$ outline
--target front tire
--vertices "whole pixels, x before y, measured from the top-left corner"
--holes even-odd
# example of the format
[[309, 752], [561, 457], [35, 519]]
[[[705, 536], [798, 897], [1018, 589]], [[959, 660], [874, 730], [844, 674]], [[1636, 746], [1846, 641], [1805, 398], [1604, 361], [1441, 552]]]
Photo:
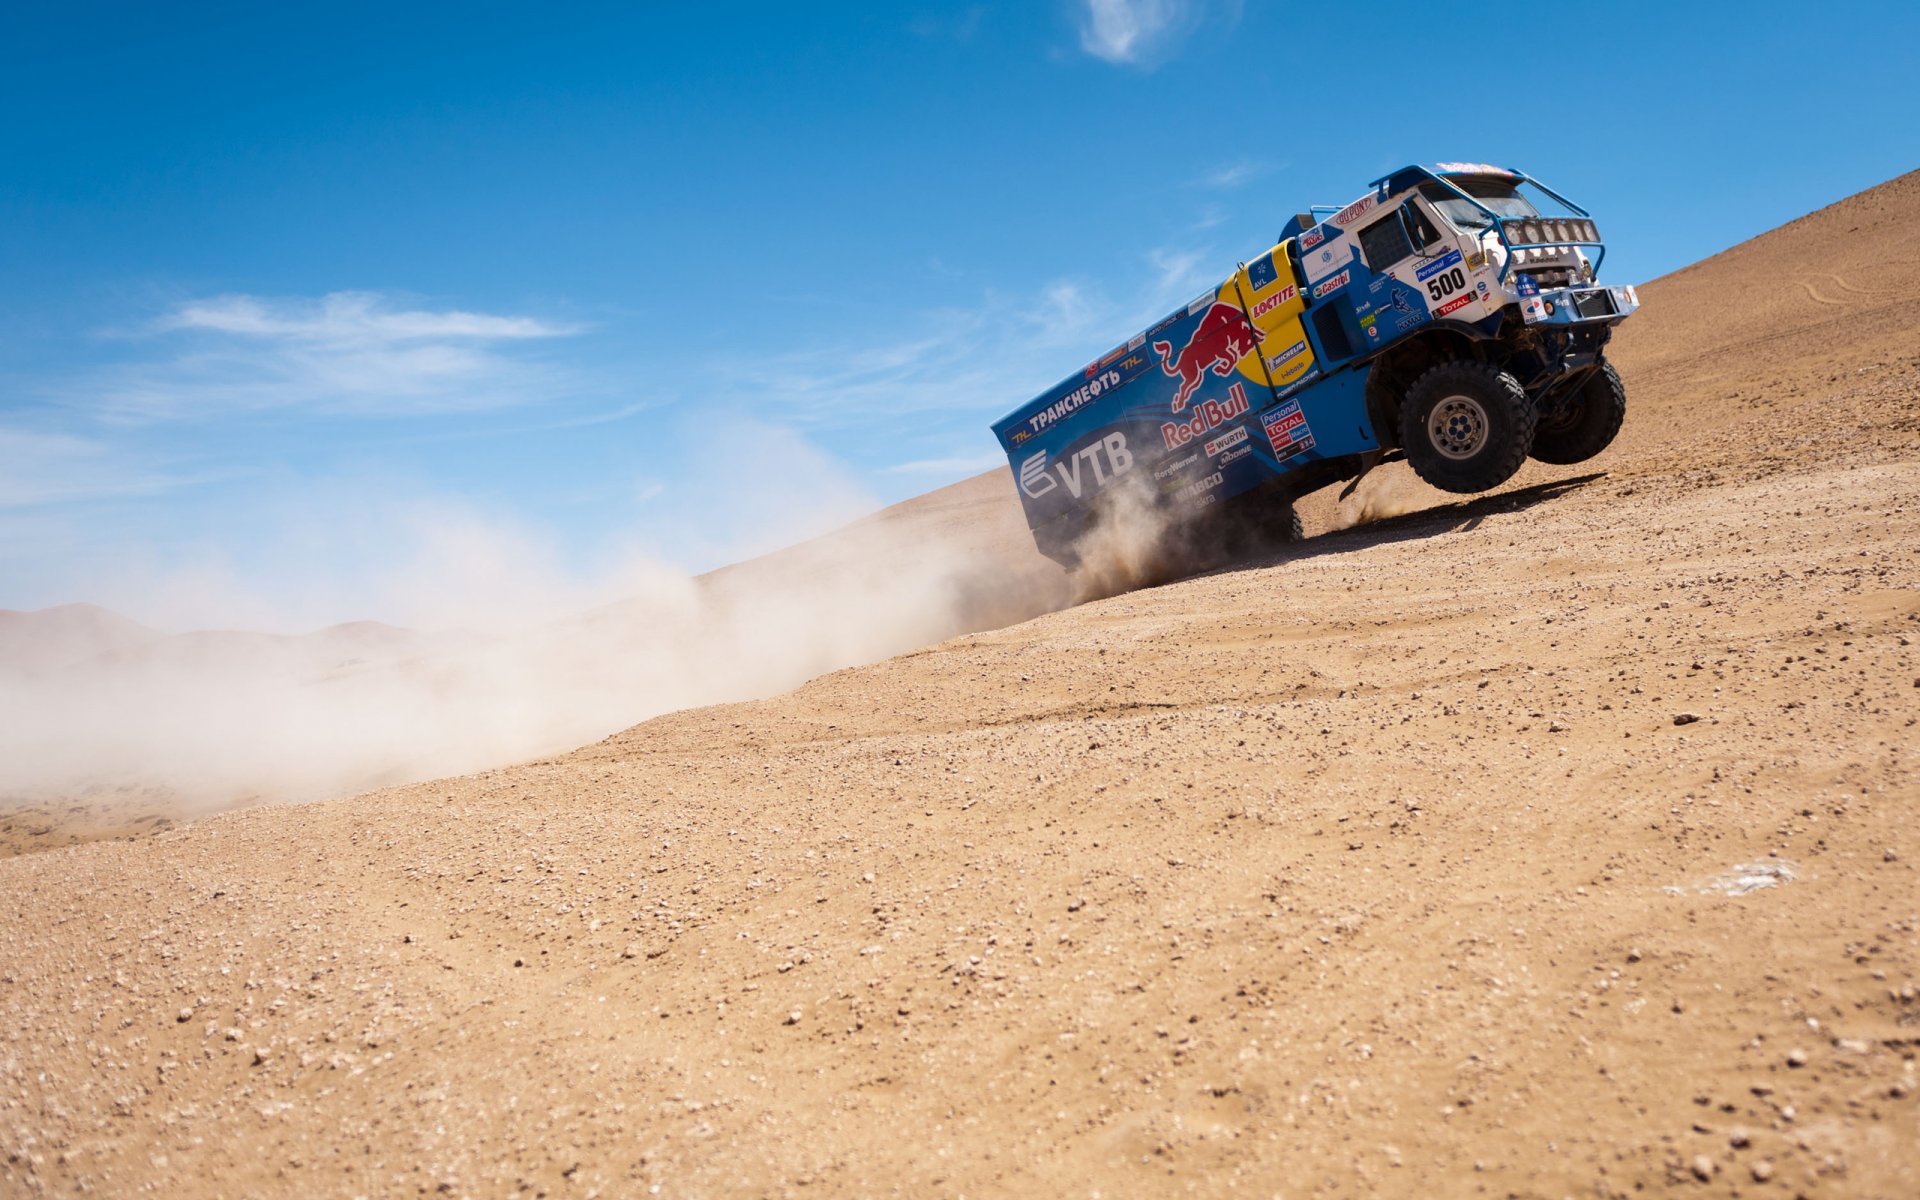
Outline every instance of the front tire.
[[1455, 493], [1475, 493], [1490, 490], [1511, 478], [1523, 464], [1533, 444], [1537, 412], [1514, 376], [1488, 364], [1464, 360], [1441, 363], [1425, 371], [1411, 385], [1401, 407], [1402, 448], [1417, 476], [1440, 489]]
[[1611, 362], [1603, 362], [1600, 370], [1592, 373], [1577, 392], [1566, 398], [1556, 412], [1539, 420], [1530, 454], [1537, 460], [1548, 464], [1565, 465], [1583, 462], [1601, 453], [1614, 439], [1623, 423], [1626, 404], [1624, 385]]

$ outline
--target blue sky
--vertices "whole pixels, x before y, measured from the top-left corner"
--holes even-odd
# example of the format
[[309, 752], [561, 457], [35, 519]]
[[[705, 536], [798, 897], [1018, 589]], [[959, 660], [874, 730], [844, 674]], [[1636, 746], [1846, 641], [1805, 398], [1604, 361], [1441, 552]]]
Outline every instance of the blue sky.
[[1524, 9], [1069, 0], [1013, 4], [703, 5], [10, 5], [0, 65], [0, 608], [90, 599], [165, 625], [240, 623], [294, 628], [356, 617], [428, 622], [448, 593], [566, 604], [613, 596], [639, 562], [704, 569], [976, 472], [996, 461], [987, 424], [1268, 245], [1290, 211], [1352, 199], [1377, 175], [1407, 162], [1473, 158], [1526, 168], [1593, 210], [1611, 245], [1604, 275], [1642, 282], [1916, 166], [1918, 14], [1909, 4], [1623, 4]]

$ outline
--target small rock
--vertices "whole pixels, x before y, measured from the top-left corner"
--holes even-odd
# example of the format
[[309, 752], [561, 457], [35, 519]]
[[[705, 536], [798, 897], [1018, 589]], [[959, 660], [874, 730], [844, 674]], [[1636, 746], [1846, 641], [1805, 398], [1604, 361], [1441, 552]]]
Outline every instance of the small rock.
[[194, 1011], [191, 1007], [184, 1007], [179, 1010], [176, 1019], [178, 1023], [186, 1023], [192, 1019]]
[[1901, 1099], [1906, 1097], [1911, 1091], [1910, 1087], [1903, 1081], [1895, 1081], [1889, 1088], [1888, 1095], [1894, 1099]]
[[1676, 726], [1682, 726], [1697, 722], [1700, 718], [1697, 714], [1690, 712], [1682, 712], [1674, 715], [1672, 723]]
[[1566, 732], [1568, 728], [1565, 724], [1558, 720], [1551, 720], [1548, 727], [1548, 732], [1553, 733], [1559, 733]]
[[1805, 1066], [1808, 1061], [1808, 1055], [1803, 1049], [1793, 1048], [1787, 1055], [1786, 1061], [1790, 1067], [1797, 1068]]
[[789, 1010], [783, 1023], [790, 1026], [799, 1023], [803, 1015], [800, 1009]]
[[259, 1047], [254, 1050], [253, 1062], [255, 1066], [264, 1065], [272, 1058], [272, 1051], [264, 1047]]
[[1702, 1154], [1694, 1157], [1690, 1165], [1693, 1176], [1702, 1181], [1708, 1180], [1713, 1176], [1715, 1169], [1715, 1164], [1709, 1156]]
[[1750, 1143], [1750, 1134], [1743, 1128], [1736, 1128], [1729, 1133], [1729, 1144], [1736, 1149], [1747, 1147]]
[[1636, 963], [1642, 960], [1642, 953], [1636, 948], [1631, 948], [1626, 955], [1626, 960], [1630, 963]]
[[1897, 861], [1897, 854], [1895, 850], [1889, 847], [1883, 850], [1883, 861], [1891, 863]]
[[1757, 1182], [1766, 1182], [1773, 1177], [1773, 1168], [1770, 1162], [1766, 1160], [1760, 1160], [1753, 1163], [1750, 1169], [1753, 1179]]

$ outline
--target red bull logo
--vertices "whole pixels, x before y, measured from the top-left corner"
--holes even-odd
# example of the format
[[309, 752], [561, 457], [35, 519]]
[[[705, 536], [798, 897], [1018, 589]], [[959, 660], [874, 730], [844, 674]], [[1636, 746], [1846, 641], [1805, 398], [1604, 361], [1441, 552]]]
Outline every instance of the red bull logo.
[[[1224, 401], [1207, 400], [1197, 405], [1190, 420], [1162, 423], [1161, 428], [1165, 449], [1169, 451], [1176, 450], [1197, 438], [1204, 436], [1225, 423], [1248, 412], [1250, 405], [1243, 384], [1237, 382], [1230, 387], [1228, 400]], [[1214, 452], [1213, 446], [1207, 446], [1210, 457]]]
[[1215, 302], [1208, 308], [1185, 346], [1176, 355], [1169, 342], [1153, 342], [1153, 350], [1160, 356], [1163, 373], [1181, 381], [1171, 404], [1172, 412], [1182, 412], [1210, 368], [1217, 376], [1228, 376], [1244, 356], [1255, 351], [1261, 336], [1240, 309], [1229, 303]]

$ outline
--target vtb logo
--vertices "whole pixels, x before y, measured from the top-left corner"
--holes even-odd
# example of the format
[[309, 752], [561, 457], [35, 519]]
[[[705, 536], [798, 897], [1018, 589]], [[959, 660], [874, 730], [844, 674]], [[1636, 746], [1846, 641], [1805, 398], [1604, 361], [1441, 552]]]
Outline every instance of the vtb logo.
[[1037, 500], [1063, 484], [1074, 499], [1081, 498], [1089, 482], [1097, 490], [1133, 467], [1134, 460], [1123, 433], [1117, 431], [1106, 435], [1053, 464], [1050, 473], [1045, 450], [1024, 459], [1019, 470], [1019, 485], [1028, 497]]

